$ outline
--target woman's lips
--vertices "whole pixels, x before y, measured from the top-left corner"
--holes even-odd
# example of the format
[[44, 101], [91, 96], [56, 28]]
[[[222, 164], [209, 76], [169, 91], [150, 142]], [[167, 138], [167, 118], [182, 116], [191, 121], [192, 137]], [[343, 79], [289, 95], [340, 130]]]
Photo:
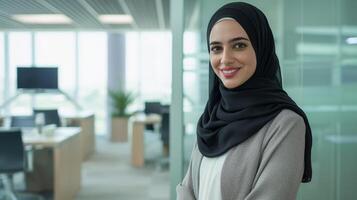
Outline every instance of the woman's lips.
[[232, 78], [236, 75], [240, 68], [227, 67], [220, 69], [220, 71], [221, 75], [225, 77], [227, 79]]

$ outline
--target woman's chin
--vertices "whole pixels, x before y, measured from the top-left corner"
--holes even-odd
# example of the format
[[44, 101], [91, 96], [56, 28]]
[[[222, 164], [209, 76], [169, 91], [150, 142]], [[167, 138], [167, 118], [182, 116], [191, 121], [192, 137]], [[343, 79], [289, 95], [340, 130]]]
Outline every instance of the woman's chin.
[[223, 84], [225, 88], [230, 89], [236, 88], [240, 86], [241, 85], [240, 82], [231, 80], [227, 80], [223, 81]]

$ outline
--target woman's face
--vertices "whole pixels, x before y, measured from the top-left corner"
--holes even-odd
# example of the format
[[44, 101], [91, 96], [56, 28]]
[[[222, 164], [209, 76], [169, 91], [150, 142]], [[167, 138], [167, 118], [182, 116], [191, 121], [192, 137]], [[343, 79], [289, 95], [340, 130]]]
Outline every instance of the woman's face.
[[224, 19], [213, 26], [211, 31], [209, 40], [210, 42], [210, 62], [215, 73], [221, 80], [226, 88], [235, 88], [241, 85], [249, 79], [254, 73], [256, 69], [256, 55], [252, 45], [249, 38], [247, 34], [240, 24], [236, 21], [232, 19]]

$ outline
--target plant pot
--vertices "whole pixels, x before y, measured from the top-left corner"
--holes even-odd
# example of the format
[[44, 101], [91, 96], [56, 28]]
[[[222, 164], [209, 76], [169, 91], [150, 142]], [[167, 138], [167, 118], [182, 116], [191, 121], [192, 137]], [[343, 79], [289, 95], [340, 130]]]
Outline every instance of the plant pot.
[[113, 117], [112, 120], [111, 129], [112, 127], [111, 134], [111, 141], [114, 142], [127, 142], [128, 140], [128, 118], [126, 117]]

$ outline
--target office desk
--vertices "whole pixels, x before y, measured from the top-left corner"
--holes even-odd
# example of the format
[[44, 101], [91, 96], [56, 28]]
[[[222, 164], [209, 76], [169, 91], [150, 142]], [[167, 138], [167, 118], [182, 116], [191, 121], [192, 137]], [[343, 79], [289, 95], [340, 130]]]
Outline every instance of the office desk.
[[140, 115], [135, 115], [130, 118], [129, 120], [131, 127], [131, 150], [132, 148], [131, 154], [132, 152], [131, 159], [132, 165], [136, 167], [142, 167], [144, 164], [144, 135], [145, 125], [148, 124], [160, 124], [161, 122], [161, 116], [157, 114], [143, 115], [145, 114], [138, 114]]
[[[94, 113], [86, 111], [81, 111], [83, 112], [61, 113], [61, 117], [64, 121], [64, 125], [68, 127], [80, 127], [81, 129], [81, 148], [82, 148], [81, 152], [82, 160], [84, 161], [88, 159], [95, 151], [95, 117]], [[0, 116], [0, 127], [4, 125], [5, 120], [5, 116]]]
[[26, 186], [29, 191], [53, 191], [53, 200], [73, 200], [80, 189], [81, 181], [81, 163], [80, 134], [81, 128], [57, 128], [53, 136], [45, 136], [29, 133], [23, 133], [23, 140], [24, 144], [33, 146], [36, 149], [40, 148], [39, 150], [35, 150], [34, 155], [34, 167], [32, 172], [26, 173]]
[[80, 113], [64, 114], [62, 116], [65, 121], [66, 126], [71, 127], [80, 127], [81, 129], [81, 142], [82, 160], [84, 161], [89, 159], [91, 155], [95, 152], [95, 117], [93, 113], [91, 112], [78, 112]]

